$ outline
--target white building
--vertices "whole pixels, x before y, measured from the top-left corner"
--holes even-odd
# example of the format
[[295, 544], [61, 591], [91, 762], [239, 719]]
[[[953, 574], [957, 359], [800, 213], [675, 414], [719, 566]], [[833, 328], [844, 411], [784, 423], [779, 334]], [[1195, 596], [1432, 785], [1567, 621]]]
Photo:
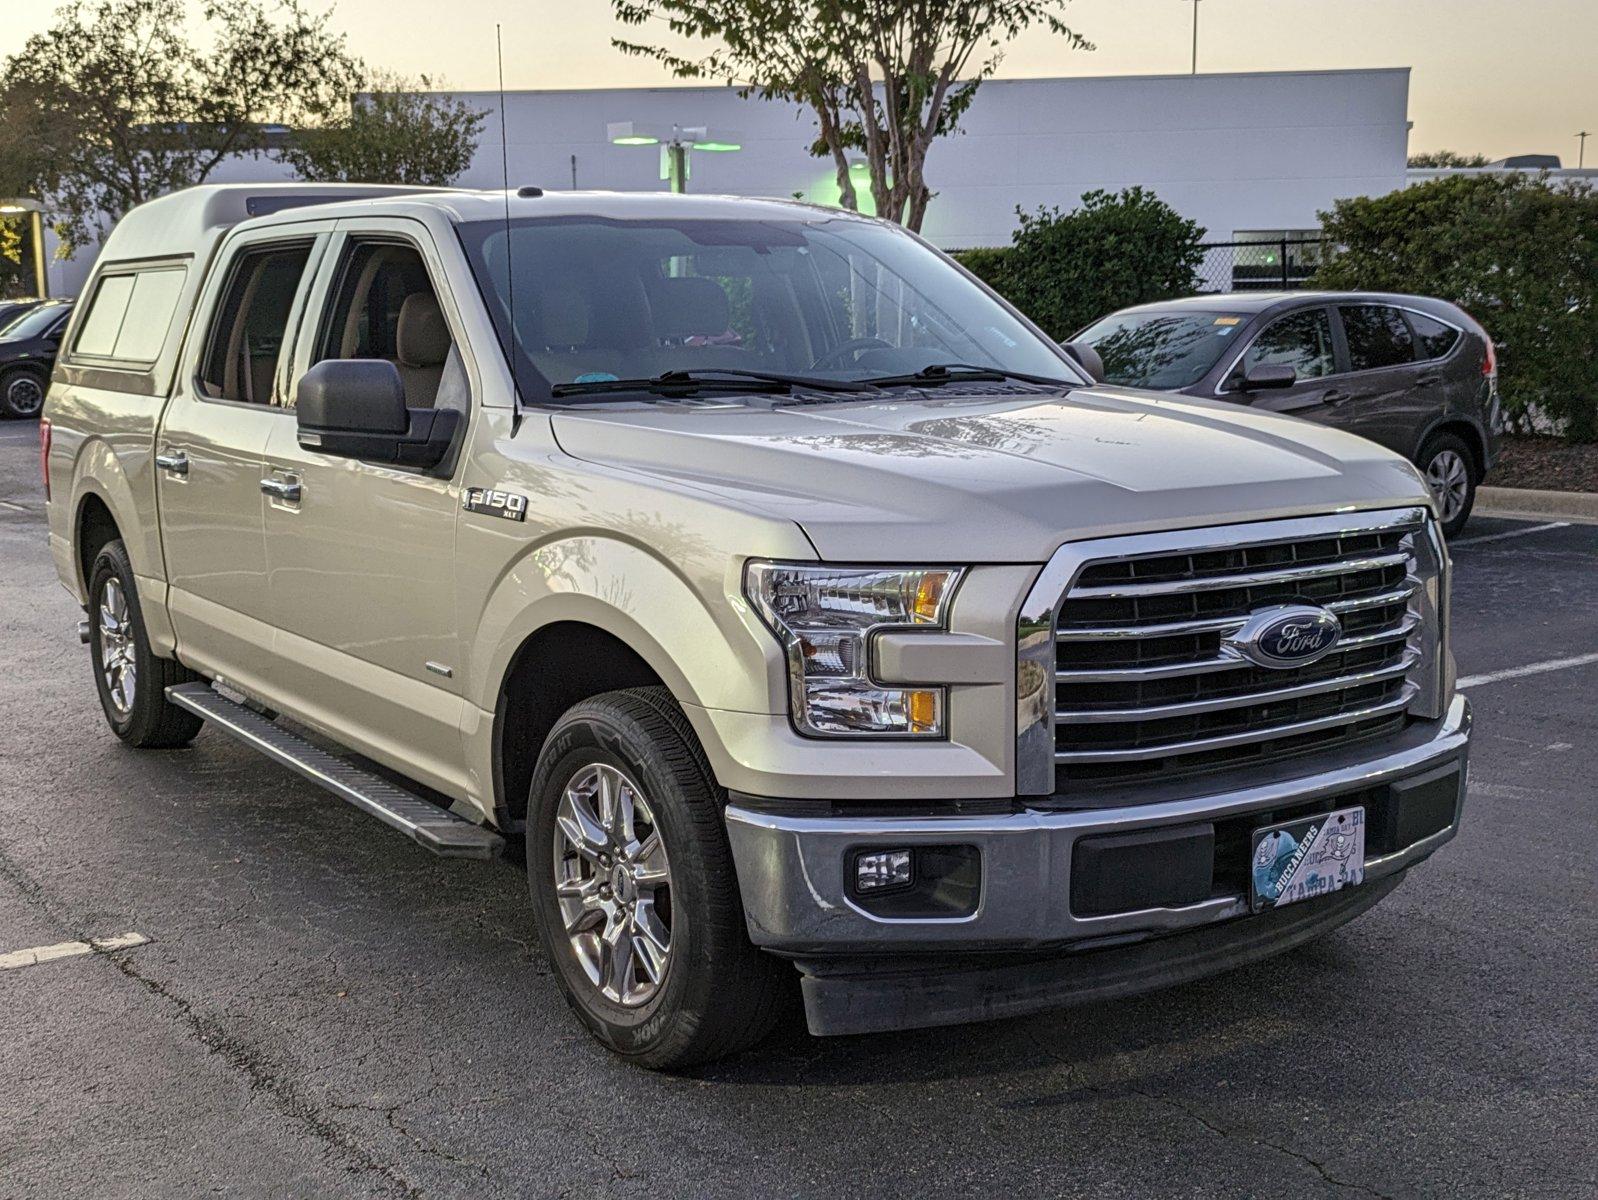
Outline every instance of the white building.
[[[1008, 244], [1019, 208], [1072, 207], [1085, 191], [1142, 185], [1206, 228], [1210, 241], [1317, 230], [1319, 213], [1341, 197], [1387, 193], [1406, 183], [1408, 69], [997, 80], [983, 83], [957, 134], [933, 145], [926, 173], [934, 193], [923, 232], [946, 249]], [[795, 105], [742, 98], [726, 86], [511, 92], [505, 98], [510, 185], [631, 190], [664, 190], [658, 147], [615, 145], [608, 140], [607, 125], [629, 121], [659, 129], [706, 127], [710, 137], [738, 143], [736, 152], [692, 152], [688, 189], [697, 192], [784, 196], [834, 204], [838, 193], [831, 162], [807, 153], [817, 134], [809, 112]], [[459, 183], [471, 187], [501, 187], [500, 111], [496, 92], [457, 93], [487, 115], [477, 155]], [[228, 164], [227, 178], [282, 178], [282, 168], [264, 159]], [[92, 256], [84, 255], [51, 280], [63, 290], [76, 290]]]

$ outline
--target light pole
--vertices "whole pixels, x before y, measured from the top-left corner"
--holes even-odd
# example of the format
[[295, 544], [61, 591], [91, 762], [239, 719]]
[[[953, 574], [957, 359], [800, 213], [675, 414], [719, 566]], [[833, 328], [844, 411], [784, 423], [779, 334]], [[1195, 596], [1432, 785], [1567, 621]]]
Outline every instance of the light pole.
[[1201, 0], [1192, 0], [1193, 8], [1192, 39], [1192, 58], [1191, 73], [1196, 76], [1197, 70], [1198, 24], [1199, 4]]
[[670, 192], [684, 194], [689, 174], [689, 150], [709, 153], [738, 152], [742, 147], [736, 136], [723, 131], [714, 135], [705, 127], [685, 127], [673, 125], [668, 133], [664, 128], [629, 121], [607, 123], [607, 139], [612, 145], [633, 146], [659, 146], [661, 157], [661, 178], [667, 180]]
[[0, 216], [29, 215], [36, 292], [40, 299], [48, 299], [48, 280], [44, 247], [43, 204], [35, 199], [19, 197], [0, 199]]
[[1577, 134], [1579, 144], [1578, 155], [1578, 169], [1584, 168], [1584, 158], [1585, 140], [1589, 135], [1587, 131], [1582, 131]]

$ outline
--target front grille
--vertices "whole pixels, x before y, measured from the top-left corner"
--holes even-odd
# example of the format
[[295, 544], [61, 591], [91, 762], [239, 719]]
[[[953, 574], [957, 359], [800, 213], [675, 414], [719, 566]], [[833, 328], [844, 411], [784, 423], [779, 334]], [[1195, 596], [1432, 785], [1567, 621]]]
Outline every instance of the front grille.
[[[1334, 520], [1278, 523], [1285, 536], [1270, 537], [1268, 525], [1250, 525], [1247, 540], [1232, 546], [1226, 528], [1157, 536], [1158, 550], [1083, 560], [1054, 613], [1053, 757], [1056, 792], [1266, 762], [1401, 730], [1416, 689], [1415, 670], [1426, 656], [1422, 575], [1415, 545], [1425, 514], [1404, 509], [1377, 521], [1348, 521], [1355, 528], [1339, 529]], [[1224, 649], [1224, 640], [1260, 609], [1291, 603], [1315, 604], [1337, 614], [1343, 633], [1332, 653], [1308, 666], [1282, 669], [1257, 666]]]

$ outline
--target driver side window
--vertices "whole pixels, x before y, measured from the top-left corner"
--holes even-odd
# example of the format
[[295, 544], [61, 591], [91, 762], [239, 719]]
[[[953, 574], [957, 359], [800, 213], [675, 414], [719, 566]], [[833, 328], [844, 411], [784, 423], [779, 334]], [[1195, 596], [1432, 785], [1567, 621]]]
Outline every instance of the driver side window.
[[346, 251], [313, 362], [331, 359], [382, 359], [394, 362], [404, 385], [407, 407], [468, 409], [468, 389], [464, 366], [422, 257], [412, 244], [390, 241], [356, 241]]
[[1316, 308], [1290, 314], [1271, 323], [1255, 340], [1245, 355], [1243, 365], [1244, 373], [1257, 366], [1280, 365], [1292, 366], [1299, 380], [1326, 377], [1336, 372], [1330, 317], [1326, 308]]

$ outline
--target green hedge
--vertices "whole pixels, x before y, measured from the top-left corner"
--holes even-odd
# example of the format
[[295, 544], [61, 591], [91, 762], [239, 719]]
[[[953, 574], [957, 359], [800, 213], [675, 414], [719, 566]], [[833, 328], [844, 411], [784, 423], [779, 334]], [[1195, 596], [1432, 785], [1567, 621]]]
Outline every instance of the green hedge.
[[1534, 414], [1559, 420], [1569, 441], [1598, 441], [1598, 195], [1585, 186], [1553, 187], [1543, 178], [1518, 173], [1444, 177], [1380, 197], [1343, 200], [1323, 216], [1325, 236], [1341, 249], [1315, 276], [1315, 287], [1429, 294], [1459, 304], [1485, 326], [1497, 344], [1502, 396], [1512, 427], [1529, 431]]
[[1189, 294], [1196, 289], [1205, 230], [1139, 186], [1114, 194], [1099, 190], [1086, 193], [1077, 209], [1040, 208], [1035, 214], [1016, 210], [1020, 223], [1009, 248], [966, 250], [955, 256], [1040, 325], [1053, 338], [1064, 341], [1086, 325], [1119, 308]]

